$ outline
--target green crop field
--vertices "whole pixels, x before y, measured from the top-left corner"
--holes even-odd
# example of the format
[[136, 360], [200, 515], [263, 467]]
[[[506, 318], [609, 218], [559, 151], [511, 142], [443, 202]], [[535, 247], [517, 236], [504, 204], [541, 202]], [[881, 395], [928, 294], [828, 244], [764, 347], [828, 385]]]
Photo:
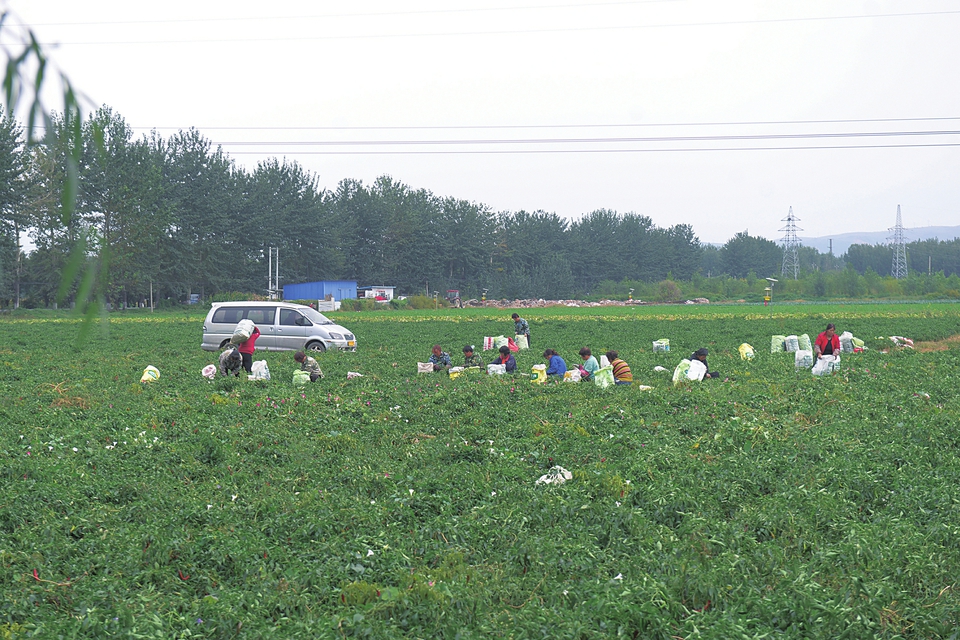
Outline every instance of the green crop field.
[[[558, 308], [521, 311], [531, 324], [534, 348], [517, 355], [525, 374], [548, 346], [572, 363], [580, 346], [618, 350], [634, 371], [636, 386], [601, 389], [591, 384], [534, 384], [526, 376], [415, 374], [436, 341], [460, 361], [462, 345], [513, 331], [508, 311], [456, 310], [330, 314], [358, 336], [359, 351], [318, 355], [327, 379], [300, 389], [292, 384], [293, 354], [257, 352], [269, 363], [272, 381], [204, 380], [199, 371], [217, 357], [200, 349], [202, 314], [114, 313], [75, 347], [83, 322], [66, 315], [8, 316], [0, 321], [0, 637], [259, 638], [957, 638], [960, 619], [960, 342], [960, 304], [899, 305]], [[839, 372], [820, 379], [794, 367], [793, 354], [770, 354], [771, 334], [818, 334], [828, 321], [866, 341], [867, 352], [845, 355]], [[704, 345], [722, 378], [674, 387], [669, 377], [679, 360]], [[537, 479], [558, 464], [573, 474], [564, 485], [536, 485]], [[951, 349], [890, 349], [893, 334]], [[138, 382], [147, 364], [161, 370], [158, 382]], [[741, 360], [736, 348], [747, 341], [757, 350], [754, 360]], [[653, 353], [651, 341], [669, 337], [672, 352]]]

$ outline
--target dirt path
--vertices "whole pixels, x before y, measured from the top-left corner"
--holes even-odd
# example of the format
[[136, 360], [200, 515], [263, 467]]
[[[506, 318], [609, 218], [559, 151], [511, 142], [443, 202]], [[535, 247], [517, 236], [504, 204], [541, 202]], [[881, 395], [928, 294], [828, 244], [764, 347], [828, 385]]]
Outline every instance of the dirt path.
[[942, 351], [958, 347], [960, 347], [960, 334], [937, 341], [921, 342], [916, 342], [914, 346], [917, 351], [926, 352]]

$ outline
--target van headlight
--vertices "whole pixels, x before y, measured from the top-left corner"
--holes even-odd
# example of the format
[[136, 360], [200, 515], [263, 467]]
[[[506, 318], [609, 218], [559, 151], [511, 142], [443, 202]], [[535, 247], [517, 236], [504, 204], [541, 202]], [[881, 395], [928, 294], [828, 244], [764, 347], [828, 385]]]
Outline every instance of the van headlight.
[[341, 334], [332, 332], [328, 332], [331, 339], [338, 340], [343, 340], [343, 335]]

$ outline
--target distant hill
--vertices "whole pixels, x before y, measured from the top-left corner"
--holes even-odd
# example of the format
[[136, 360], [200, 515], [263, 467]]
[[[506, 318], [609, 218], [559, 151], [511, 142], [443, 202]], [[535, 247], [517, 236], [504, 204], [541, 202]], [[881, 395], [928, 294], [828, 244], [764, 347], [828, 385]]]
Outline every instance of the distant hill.
[[[849, 246], [853, 244], [867, 244], [872, 245], [889, 243], [887, 239], [892, 235], [892, 231], [884, 230], [885, 231], [843, 233], [830, 236], [815, 237], [811, 238], [801, 237], [800, 241], [803, 246], [815, 248], [822, 253], [827, 253], [830, 248], [830, 240], [833, 240], [833, 255], [840, 255], [846, 252]], [[907, 229], [903, 230], [908, 242], [931, 239], [936, 238], [940, 240], [952, 240], [960, 237], [960, 226], [930, 226]]]

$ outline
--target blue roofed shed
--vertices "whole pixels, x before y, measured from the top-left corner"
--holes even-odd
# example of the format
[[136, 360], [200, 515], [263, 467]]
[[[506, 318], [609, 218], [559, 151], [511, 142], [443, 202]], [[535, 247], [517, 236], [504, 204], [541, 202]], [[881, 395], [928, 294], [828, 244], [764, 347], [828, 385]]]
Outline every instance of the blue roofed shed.
[[283, 300], [324, 300], [329, 294], [334, 300], [357, 299], [357, 281], [336, 281], [322, 281], [294, 284], [287, 284], [283, 286]]

